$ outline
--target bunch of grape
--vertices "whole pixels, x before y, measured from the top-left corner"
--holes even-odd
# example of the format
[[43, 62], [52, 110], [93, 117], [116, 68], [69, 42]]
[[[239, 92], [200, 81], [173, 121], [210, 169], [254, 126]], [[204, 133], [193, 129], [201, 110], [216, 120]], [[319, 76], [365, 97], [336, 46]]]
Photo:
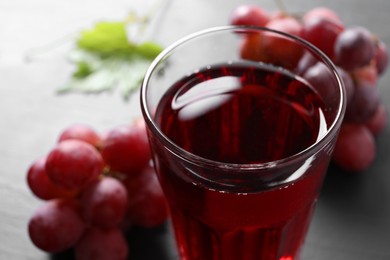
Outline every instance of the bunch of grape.
[[126, 230], [133, 225], [147, 228], [151, 228], [159, 225], [166, 221], [168, 215], [165, 200], [160, 186], [150, 162], [151, 156], [146, 133], [144, 120], [136, 120], [132, 124], [114, 128], [104, 135], [100, 135], [90, 127], [85, 125], [73, 125], [62, 132], [56, 145], [48, 154], [32, 163], [27, 174], [27, 182], [32, 192], [39, 198], [46, 201], [38, 208], [29, 221], [28, 230], [32, 242], [39, 248], [50, 253], [57, 253], [73, 248], [76, 260], [121, 260], [128, 259], [129, 249], [124, 234]]
[[[285, 32], [302, 38], [310, 42], [324, 52], [334, 63], [344, 83], [346, 91], [347, 106], [346, 113], [334, 151], [333, 162], [345, 170], [355, 172], [366, 170], [374, 161], [376, 154], [376, 143], [375, 138], [385, 129], [387, 122], [387, 112], [379, 97], [377, 85], [379, 77], [385, 72], [388, 62], [388, 49], [384, 42], [364, 27], [358, 26], [347, 28], [336, 12], [326, 7], [317, 7], [299, 16], [294, 16], [282, 11], [270, 12], [256, 5], [240, 5], [233, 10], [228, 22], [233, 25], [248, 25], [264, 27]], [[263, 60], [262, 53], [254, 51], [261, 43], [263, 48], [272, 53], [273, 58], [282, 57], [291, 64], [295, 64], [300, 75], [314, 85], [318, 85], [325, 91], [319, 94], [326, 94], [326, 71], [323, 65], [305, 57], [298, 48], [294, 48], [293, 43], [284, 41], [280, 38], [259, 39], [256, 35], [248, 35], [242, 45], [241, 54], [243, 58], [254, 60]]]

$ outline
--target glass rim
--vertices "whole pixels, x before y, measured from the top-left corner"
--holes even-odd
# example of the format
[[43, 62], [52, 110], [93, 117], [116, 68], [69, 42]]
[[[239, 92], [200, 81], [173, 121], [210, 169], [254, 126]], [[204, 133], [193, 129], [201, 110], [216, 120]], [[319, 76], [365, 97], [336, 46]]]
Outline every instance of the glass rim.
[[[283, 32], [264, 27], [241, 25], [239, 26], [231, 25], [219, 26], [204, 29], [188, 35], [174, 42], [163, 50], [152, 62], [146, 72], [142, 82], [140, 99], [141, 103], [141, 112], [143, 113], [145, 121], [148, 127], [164, 144], [170, 151], [180, 158], [186, 161], [194, 164], [223, 169], [227, 169], [243, 171], [248, 170], [259, 170], [287, 164], [293, 163], [309, 154], [308, 158], [318, 152], [319, 148], [324, 146], [331, 141], [332, 137], [336, 134], [340, 125], [341, 125], [346, 107], [346, 101], [344, 84], [333, 62], [318, 48], [309, 42], [299, 37]], [[228, 31], [232, 32], [241, 30], [266, 31], [284, 36], [298, 42], [307, 49], [319, 56], [321, 61], [331, 70], [332, 75], [336, 78], [340, 97], [340, 99], [337, 113], [331, 125], [323, 136], [311, 145], [295, 154], [277, 160], [261, 163], [249, 163], [245, 164], [231, 163], [212, 160], [189, 152], [179, 146], [172, 141], [164, 134], [154, 121], [153, 116], [150, 112], [148, 107], [147, 92], [149, 81], [159, 64], [167, 58], [175, 49], [192, 40], [204, 36], [215, 33]]]

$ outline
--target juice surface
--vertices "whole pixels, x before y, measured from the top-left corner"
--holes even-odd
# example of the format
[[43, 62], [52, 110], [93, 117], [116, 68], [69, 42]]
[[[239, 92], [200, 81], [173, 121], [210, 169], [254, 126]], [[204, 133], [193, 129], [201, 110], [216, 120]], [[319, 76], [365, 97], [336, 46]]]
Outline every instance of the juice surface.
[[159, 125], [163, 132], [177, 145], [192, 153], [205, 158], [221, 162], [245, 164], [269, 162], [281, 159], [297, 153], [312, 145], [327, 130], [323, 120], [322, 101], [315, 91], [303, 81], [293, 75], [260, 64], [248, 63], [232, 63], [211, 66], [182, 79], [174, 85], [160, 102], [156, 116]]

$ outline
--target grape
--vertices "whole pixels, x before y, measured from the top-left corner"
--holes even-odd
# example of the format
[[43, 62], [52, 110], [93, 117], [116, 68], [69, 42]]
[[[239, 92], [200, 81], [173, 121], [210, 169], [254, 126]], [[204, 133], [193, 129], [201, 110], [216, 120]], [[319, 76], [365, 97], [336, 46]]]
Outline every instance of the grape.
[[61, 142], [65, 140], [74, 139], [80, 140], [90, 144], [96, 147], [99, 147], [101, 142], [101, 138], [97, 133], [97, 132], [90, 127], [86, 125], [80, 124], [76, 124], [67, 128], [61, 133], [59, 138], [59, 142]]
[[330, 100], [332, 99], [333, 95], [333, 93], [329, 92], [329, 82], [331, 81], [332, 77], [328, 69], [323, 63], [319, 62], [312, 66], [304, 73], [303, 78], [305, 78], [313, 87], [325, 101]]
[[289, 16], [285, 16], [277, 19], [270, 20], [266, 25], [266, 27], [272, 29], [284, 32], [293, 35], [297, 36], [301, 36], [302, 32], [302, 26], [298, 21], [298, 20], [293, 17]]
[[129, 196], [129, 203], [128, 216], [134, 224], [142, 227], [149, 228], [156, 227], [166, 221], [168, 214], [164, 195], [154, 170], [152, 167], [146, 167], [141, 175], [140, 175], [135, 178], [129, 178], [125, 184], [127, 188]]
[[104, 162], [99, 152], [91, 145], [82, 141], [76, 140], [66, 140], [57, 144], [52, 151], [48, 155], [45, 169], [50, 179], [57, 185], [69, 189], [78, 189], [82, 188], [89, 183], [97, 178], [103, 170]]
[[380, 104], [377, 109], [375, 113], [372, 117], [366, 124], [366, 126], [371, 132], [374, 136], [378, 136], [385, 128], [387, 124], [388, 118], [387, 110], [383, 104]]
[[344, 31], [344, 25], [339, 21], [327, 19], [328, 18], [319, 17], [317, 18], [313, 18], [305, 20], [303, 24], [303, 38], [305, 39], [317, 47], [322, 51], [330, 58], [333, 60], [335, 55], [334, 50], [334, 45], [340, 33]]
[[318, 60], [309, 52], [305, 52], [302, 56], [297, 65], [296, 70], [295, 68], [295, 73], [299, 75], [303, 75], [308, 69], [316, 64]]
[[373, 136], [369, 130], [364, 126], [360, 124], [343, 123], [341, 127], [339, 135], [334, 149], [333, 156], [333, 161], [339, 166], [344, 169], [348, 171], [355, 172], [366, 170], [373, 162], [375, 158], [376, 154], [376, 147], [375, 140]]
[[83, 233], [85, 226], [74, 202], [58, 199], [47, 201], [37, 209], [31, 218], [28, 225], [28, 229], [31, 240], [38, 248], [51, 253], [60, 252], [70, 248], [79, 240]]
[[[263, 42], [263, 50], [266, 51], [268, 57], [268, 61], [277, 65], [282, 65], [288, 68], [294, 68], [297, 64], [303, 54], [303, 50], [297, 43], [282, 36], [278, 36], [272, 33], [264, 33]], [[302, 32], [302, 26], [295, 18], [287, 16], [282, 18], [272, 20], [267, 23], [266, 26], [268, 28], [280, 31], [293, 35], [297, 36], [301, 36]]]
[[241, 58], [256, 61], [263, 61], [267, 58], [265, 54], [264, 50], [262, 47], [262, 35], [260, 34], [247, 34], [243, 39], [243, 40], [240, 47], [240, 54]]
[[388, 63], [388, 50], [386, 45], [383, 41], [379, 40], [377, 42], [375, 56], [375, 62], [378, 74], [378, 75], [382, 75], [385, 70], [386, 70]]
[[356, 82], [360, 82], [360, 85], [364, 80], [365, 84], [369, 85], [373, 87], [376, 87], [378, 82], [378, 77], [379, 77], [377, 69], [375, 65], [376, 64], [369, 64], [369, 65], [355, 69], [352, 72], [352, 74]]
[[310, 10], [304, 14], [302, 18], [304, 24], [310, 20], [320, 18], [324, 18], [329, 20], [334, 21], [340, 24], [342, 24], [342, 21], [340, 17], [332, 10], [326, 7], [320, 6], [321, 7], [316, 7]]
[[75, 256], [76, 260], [124, 260], [128, 259], [129, 250], [128, 247], [127, 242], [123, 234], [119, 228], [103, 229], [93, 228], [89, 228], [85, 233], [79, 242], [75, 245]]
[[83, 216], [88, 222], [100, 227], [117, 227], [124, 217], [127, 209], [127, 191], [123, 184], [118, 180], [112, 177], [104, 177], [86, 187], [81, 196], [81, 201]]
[[121, 126], [111, 130], [107, 134], [104, 138], [102, 144], [102, 155], [107, 164], [110, 166], [111, 170], [121, 172], [130, 175], [137, 174], [147, 165], [151, 158], [150, 150], [147, 137], [145, 125], [144, 121], [139, 121], [131, 125]]
[[365, 82], [360, 82], [355, 88], [354, 94], [351, 101], [347, 106], [345, 117], [346, 121], [358, 123], [364, 123], [368, 121], [374, 114], [379, 106], [380, 100], [377, 88], [368, 85], [364, 85]]
[[156, 174], [152, 166], [150, 165], [149, 165], [143, 169], [140, 174], [136, 175], [128, 176], [123, 182], [126, 188], [128, 193], [128, 197], [133, 197], [131, 196], [137, 195], [138, 191], [143, 191], [143, 187], [147, 187], [153, 180], [152, 180], [155, 176]]
[[50, 200], [56, 198], [71, 198], [75, 196], [76, 192], [65, 189], [56, 185], [49, 179], [45, 170], [46, 160], [46, 156], [34, 161], [30, 167], [27, 174], [27, 182], [30, 189], [33, 193], [35, 195], [39, 198], [45, 200]]
[[367, 65], [373, 59], [375, 52], [375, 46], [372, 37], [371, 33], [366, 29], [362, 27], [354, 27], [345, 30], [340, 34], [336, 40], [334, 48], [335, 48], [335, 59], [337, 64], [345, 69], [350, 70], [358, 68]]
[[336, 67], [337, 71], [341, 78], [344, 84], [346, 95], [346, 101], [347, 105], [351, 103], [355, 90], [355, 85], [353, 80], [349, 73], [348, 73], [343, 69], [339, 67]]
[[236, 8], [233, 11], [230, 16], [230, 24], [233, 25], [250, 25], [263, 27], [269, 20], [269, 14], [263, 9], [257, 6], [253, 5], [241, 5]]

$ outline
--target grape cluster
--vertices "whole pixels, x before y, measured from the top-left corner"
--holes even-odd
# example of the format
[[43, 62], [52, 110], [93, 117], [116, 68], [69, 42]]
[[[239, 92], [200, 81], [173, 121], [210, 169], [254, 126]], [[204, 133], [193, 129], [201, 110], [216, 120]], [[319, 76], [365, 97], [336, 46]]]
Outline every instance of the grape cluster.
[[[310, 42], [324, 52], [334, 63], [345, 85], [347, 105], [346, 113], [335, 148], [332, 162], [347, 171], [354, 172], [366, 170], [374, 161], [376, 154], [376, 137], [385, 129], [387, 122], [387, 110], [381, 102], [377, 87], [379, 78], [385, 72], [388, 62], [388, 49], [384, 42], [363, 26], [347, 27], [335, 11], [326, 7], [317, 7], [299, 16], [294, 16], [282, 11], [270, 12], [257, 5], [240, 5], [233, 10], [228, 22], [233, 25], [251, 25], [265, 27], [285, 32], [302, 38]], [[315, 84], [320, 95], [327, 95], [326, 87], [327, 71], [322, 64], [315, 62], [311, 55], [306, 57], [298, 48], [294, 48], [293, 43], [288, 42], [281, 38], [273, 37], [262, 39], [257, 35], [248, 35], [244, 40], [241, 49], [241, 56], [246, 59], [266, 61], [263, 53], [255, 50], [261, 45], [273, 59], [283, 58], [289, 64], [294, 64], [294, 69], [314, 86]]]
[[73, 248], [76, 260], [121, 260], [128, 259], [129, 247], [124, 234], [131, 226], [135, 225], [146, 228], [156, 227], [166, 221], [168, 216], [165, 199], [154, 170], [150, 163], [151, 157], [144, 121], [140, 119], [131, 124], [114, 128], [101, 136], [88, 125], [72, 125], [61, 133], [57, 143], [47, 155], [33, 162], [27, 172], [27, 183], [32, 192], [39, 198], [45, 201], [33, 214], [28, 225], [28, 232], [33, 243], [39, 248], [50, 253], [56, 253]]

